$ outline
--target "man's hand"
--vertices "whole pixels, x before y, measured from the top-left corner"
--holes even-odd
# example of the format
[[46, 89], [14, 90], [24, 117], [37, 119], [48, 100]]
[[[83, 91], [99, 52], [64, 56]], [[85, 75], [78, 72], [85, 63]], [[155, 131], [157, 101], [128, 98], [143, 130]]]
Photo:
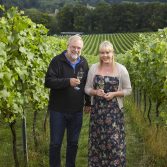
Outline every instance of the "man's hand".
[[75, 87], [80, 84], [80, 80], [75, 78], [70, 78], [70, 86]]

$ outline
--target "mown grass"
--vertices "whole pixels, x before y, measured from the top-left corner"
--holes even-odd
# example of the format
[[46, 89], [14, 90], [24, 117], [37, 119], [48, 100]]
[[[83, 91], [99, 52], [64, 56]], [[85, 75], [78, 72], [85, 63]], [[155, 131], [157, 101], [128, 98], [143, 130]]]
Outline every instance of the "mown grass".
[[[142, 114], [136, 110], [132, 101], [129, 98], [126, 102], [125, 117], [126, 132], [127, 154], [127, 167], [166, 167], [167, 162], [166, 157], [167, 132], [164, 127], [159, 128], [158, 135], [156, 130], [155, 125], [149, 126], [148, 122], [143, 119]], [[38, 147], [35, 151], [32, 130], [32, 125], [33, 115], [31, 111], [27, 110], [26, 114], [27, 120], [28, 153], [29, 161], [29, 167], [49, 167], [48, 153], [49, 139], [49, 131], [48, 120], [47, 125], [46, 132], [44, 131], [43, 126], [45, 111], [38, 112], [37, 123], [37, 128], [36, 128], [38, 143]], [[0, 167], [14, 167], [13, 155], [12, 154], [12, 141], [10, 129], [7, 125], [0, 123]], [[80, 136], [79, 145], [76, 164], [77, 167], [87, 167], [88, 140], [89, 120], [89, 114], [84, 114], [82, 131]], [[22, 140], [21, 121], [17, 121], [17, 143], [18, 153], [20, 165], [22, 167], [24, 166], [22, 146]], [[63, 167], [64, 167], [65, 163], [66, 137], [64, 140], [62, 147], [62, 163]]]
[[[167, 141], [167, 130], [165, 126], [160, 124], [157, 127], [157, 124], [155, 116], [155, 111], [152, 111], [151, 119], [153, 120], [151, 126], [147, 119], [143, 117], [143, 115], [142, 111], [138, 111], [132, 99], [130, 97], [126, 102], [126, 113], [127, 113], [130, 126], [132, 128], [132, 132], [136, 132], [137, 135], [136, 139], [140, 139], [141, 141], [137, 143], [143, 143], [143, 147], [142, 145], [143, 152], [141, 156], [138, 156], [142, 158], [140, 159], [137, 155], [136, 160], [138, 160], [138, 166], [145, 167], [167, 167]], [[128, 135], [126, 136], [130, 136], [130, 134]]]

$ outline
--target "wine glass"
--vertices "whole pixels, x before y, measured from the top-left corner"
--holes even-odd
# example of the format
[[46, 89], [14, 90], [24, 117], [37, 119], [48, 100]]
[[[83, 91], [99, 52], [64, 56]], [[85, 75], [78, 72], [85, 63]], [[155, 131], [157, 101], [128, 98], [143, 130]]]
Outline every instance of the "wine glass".
[[83, 77], [84, 72], [82, 71], [78, 71], [77, 76], [77, 80], [78, 78], [81, 82], [81, 80]]
[[[81, 82], [82, 77], [83, 79], [84, 72], [81, 68], [77, 73], [77, 80], [78, 78]], [[77, 86], [73, 88], [76, 90], [80, 90], [81, 89]]]
[[[105, 85], [105, 81], [103, 76], [100, 76], [99, 80], [98, 81], [98, 89], [102, 89], [104, 92]], [[100, 104], [101, 107], [105, 107], [105, 103], [103, 102], [101, 103]], [[101, 99], [104, 99], [104, 97], [102, 96], [98, 97]]]
[[98, 82], [98, 87], [99, 89], [103, 89], [104, 90], [105, 81], [104, 83], [104, 77], [101, 77]]

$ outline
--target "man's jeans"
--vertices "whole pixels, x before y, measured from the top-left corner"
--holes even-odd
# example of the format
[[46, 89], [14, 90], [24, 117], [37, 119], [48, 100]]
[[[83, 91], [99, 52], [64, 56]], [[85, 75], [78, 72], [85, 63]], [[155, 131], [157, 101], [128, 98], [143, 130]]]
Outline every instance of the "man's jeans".
[[51, 110], [50, 113], [50, 150], [49, 155], [50, 167], [61, 167], [61, 147], [65, 130], [66, 128], [67, 132], [67, 140], [66, 159], [66, 167], [75, 167], [75, 161], [77, 152], [79, 135], [81, 130], [83, 113], [82, 112], [72, 113], [66, 113], [56, 112]]

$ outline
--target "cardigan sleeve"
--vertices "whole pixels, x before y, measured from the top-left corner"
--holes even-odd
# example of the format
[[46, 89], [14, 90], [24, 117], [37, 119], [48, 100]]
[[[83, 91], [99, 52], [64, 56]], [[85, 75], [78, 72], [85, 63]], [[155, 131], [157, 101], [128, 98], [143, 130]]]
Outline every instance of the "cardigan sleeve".
[[95, 74], [96, 68], [96, 64], [93, 64], [90, 68], [88, 74], [86, 83], [85, 88], [85, 93], [89, 95], [90, 95], [90, 93], [93, 88], [93, 81]]
[[130, 95], [132, 91], [130, 79], [129, 74], [125, 66], [122, 66], [121, 74], [122, 80], [122, 90], [124, 94], [124, 96]]

